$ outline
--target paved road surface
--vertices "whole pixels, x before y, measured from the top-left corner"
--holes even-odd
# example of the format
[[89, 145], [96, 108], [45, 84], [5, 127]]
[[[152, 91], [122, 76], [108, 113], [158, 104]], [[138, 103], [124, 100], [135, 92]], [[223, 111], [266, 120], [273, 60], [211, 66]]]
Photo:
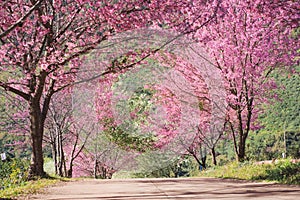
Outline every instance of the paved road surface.
[[77, 182], [70, 182], [46, 189], [45, 194], [41, 194], [29, 197], [29, 199], [52, 200], [92, 200], [96, 199], [107, 200], [146, 200], [177, 199], [192, 200], [196, 199], [241, 200], [247, 199], [264, 200], [284, 200], [300, 200], [300, 186], [285, 186], [266, 183], [253, 183], [249, 182], [207, 178], [182, 178], [177, 179], [143, 179], [101, 180], [88, 180]]

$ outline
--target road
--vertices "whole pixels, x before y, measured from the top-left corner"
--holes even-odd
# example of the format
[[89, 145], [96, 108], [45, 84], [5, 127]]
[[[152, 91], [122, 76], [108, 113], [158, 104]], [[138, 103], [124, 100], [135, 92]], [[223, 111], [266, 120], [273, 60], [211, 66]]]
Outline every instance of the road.
[[238, 200], [243, 199], [268, 200], [289, 200], [287, 199], [294, 200], [300, 199], [300, 186], [287, 186], [268, 183], [255, 183], [242, 181], [207, 178], [179, 178], [177, 179], [122, 179], [118, 180], [114, 179], [110, 180], [87, 180], [76, 182], [67, 182], [47, 189], [44, 194], [38, 194], [27, 198], [27, 199], [44, 200], [90, 200], [98, 199], [105, 200], [146, 200], [177, 199], [191, 200], [198, 199], [215, 199]]

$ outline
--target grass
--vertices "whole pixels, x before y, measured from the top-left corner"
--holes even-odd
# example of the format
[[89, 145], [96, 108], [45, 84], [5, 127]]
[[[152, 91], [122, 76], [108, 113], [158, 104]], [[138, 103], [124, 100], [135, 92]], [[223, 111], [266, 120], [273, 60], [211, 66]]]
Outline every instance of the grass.
[[23, 185], [14, 186], [7, 188], [3, 190], [0, 190], [0, 199], [15, 199], [19, 196], [27, 196], [33, 194], [34, 194], [40, 191], [44, 188], [58, 183], [64, 181], [68, 181], [71, 179], [53, 177], [55, 178], [47, 179], [40, 179], [32, 181], [28, 181], [21, 184]]
[[233, 162], [223, 166], [219, 166], [208, 169], [200, 173], [199, 176], [206, 177], [210, 177], [225, 178], [245, 180], [274, 182], [278, 183], [287, 184], [291, 184], [300, 185], [300, 163], [293, 163], [289, 160], [281, 160], [273, 164], [260, 164], [260, 165], [250, 162], [239, 163], [237, 162]]

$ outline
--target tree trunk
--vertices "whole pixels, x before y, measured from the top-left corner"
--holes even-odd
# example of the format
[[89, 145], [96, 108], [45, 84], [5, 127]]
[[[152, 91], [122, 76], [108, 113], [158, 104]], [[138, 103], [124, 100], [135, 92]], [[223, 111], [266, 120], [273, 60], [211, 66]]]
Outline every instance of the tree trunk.
[[202, 162], [202, 166], [205, 170], [206, 168], [206, 162], [207, 156], [206, 147], [203, 148], [202, 144], [200, 144], [200, 150], [199, 148], [200, 153], [200, 157]]
[[29, 173], [29, 178], [32, 178], [36, 176], [43, 177], [47, 176], [46, 175], [46, 172], [45, 174], [43, 166], [44, 164], [43, 156], [42, 143], [42, 133], [38, 132], [34, 132], [31, 134], [32, 138], [32, 145], [31, 143], [32, 149], [31, 161]]
[[96, 158], [95, 157], [94, 168], [94, 179], [97, 179], [97, 174], [98, 162]]
[[62, 145], [60, 142], [59, 147], [59, 153], [60, 151], [59, 155], [60, 153], [59, 162], [59, 176], [63, 177], [64, 176], [63, 169], [64, 155], [63, 151], [62, 150]]
[[66, 160], [64, 155], [63, 160], [63, 165], [64, 177], [67, 177], [68, 175], [68, 173], [66, 165]]
[[57, 132], [57, 146], [58, 160], [57, 164], [58, 174], [60, 176], [62, 176], [62, 160], [61, 156], [62, 157], [60, 149], [61, 149], [60, 146], [61, 144], [60, 139], [60, 135], [58, 131]]
[[[17, 89], [5, 84], [0, 83], [0, 86], [6, 90], [11, 92], [21, 97], [28, 103], [29, 109], [30, 128], [31, 146], [32, 147], [31, 162], [29, 170], [28, 178], [31, 179], [38, 177], [44, 177], [48, 175], [44, 172], [43, 145], [44, 125], [49, 107], [50, 101], [52, 96], [55, 92], [54, 90], [55, 80], [51, 80], [47, 88], [47, 92], [44, 91], [46, 83], [46, 79], [49, 72], [41, 70], [39, 75], [31, 74], [27, 85], [29, 92], [27, 93]], [[34, 65], [28, 68], [36, 69]], [[43, 97], [43, 102], [40, 101]]]
[[215, 147], [212, 147], [211, 149], [212, 161], [213, 165], [217, 165], [216, 156]]
[[246, 140], [242, 138], [241, 139], [239, 143], [239, 151], [237, 155], [237, 160], [238, 162], [242, 162], [245, 161], [245, 149], [246, 143], [245, 145]]
[[205, 170], [206, 168], [206, 158], [208, 157], [204, 156], [202, 158], [201, 156], [202, 166]]
[[56, 144], [56, 140], [55, 137], [53, 142], [52, 140], [52, 158], [54, 163], [55, 171], [56, 176], [58, 174], [57, 165], [57, 149]]
[[67, 176], [68, 178], [72, 178], [73, 171], [73, 167], [72, 169], [71, 165], [67, 172]]
[[246, 148], [245, 150], [246, 144], [246, 138], [244, 134], [243, 136], [244, 132], [240, 133], [239, 134], [239, 140], [238, 145], [236, 139], [235, 141], [235, 136], [233, 131], [234, 141], [234, 145], [236, 156], [236, 160], [239, 162], [241, 162], [245, 161], [245, 156], [246, 156], [245, 152]]
[[[236, 155], [236, 159], [238, 162], [242, 162], [246, 160], [245, 159], [246, 153], [245, 155], [246, 140], [248, 136], [248, 134], [250, 130], [250, 124], [251, 120], [252, 112], [251, 110], [248, 110], [248, 114], [246, 122], [246, 127], [247, 128], [243, 129], [243, 123], [242, 112], [239, 108], [237, 112], [238, 126], [236, 131], [232, 123], [230, 123], [230, 126], [233, 137], [234, 143], [234, 147]], [[238, 139], [235, 134], [237, 131], [238, 135]], [[250, 109], [249, 107], [248, 109]]]
[[37, 176], [40, 177], [44, 177], [47, 175], [44, 171], [43, 164], [44, 166], [43, 151], [42, 145], [43, 137], [43, 133], [44, 129], [41, 113], [40, 107], [38, 103], [31, 103], [30, 106], [30, 118], [31, 126], [30, 124], [31, 145], [32, 149], [31, 162], [29, 172], [29, 179], [31, 179]]
[[69, 169], [67, 171], [67, 176], [68, 178], [72, 178], [73, 172], [73, 164], [74, 160], [72, 157], [69, 164]]

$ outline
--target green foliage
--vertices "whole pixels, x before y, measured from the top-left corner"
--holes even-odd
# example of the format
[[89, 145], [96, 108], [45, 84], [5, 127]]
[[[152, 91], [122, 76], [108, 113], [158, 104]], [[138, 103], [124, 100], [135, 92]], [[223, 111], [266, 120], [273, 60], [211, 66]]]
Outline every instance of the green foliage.
[[[40, 179], [32, 181], [27, 181], [29, 164], [30, 164], [29, 160], [22, 159], [18, 159], [14, 158], [9, 161], [1, 162], [0, 160], [0, 198], [14, 198], [20, 195], [32, 194], [49, 185], [52, 185], [58, 182], [60, 180], [67, 181], [70, 179], [58, 177], [50, 177], [47, 179]], [[45, 159], [49, 161], [51, 159]]]
[[[15, 102], [11, 103], [10, 99], [0, 87], [0, 153], [6, 153], [10, 157], [27, 158], [30, 156], [31, 150], [28, 143], [26, 141], [27, 138], [25, 133], [20, 135], [21, 132], [16, 133], [10, 133], [11, 129], [14, 132], [19, 128], [15, 127], [22, 127], [24, 123], [27, 123], [26, 119], [16, 119], [12, 116], [20, 111], [20, 109], [23, 109], [23, 105], [22, 102], [15, 100]], [[21, 145], [13, 145], [17, 142], [23, 143]]]
[[164, 154], [160, 154], [156, 152], [152, 151], [154, 152], [146, 152], [141, 155], [137, 160], [137, 170], [133, 175], [133, 177], [140, 178], [146, 177], [150, 178], [167, 177], [175, 177], [176, 169], [176, 167], [178, 160], [177, 158], [171, 160]]
[[240, 163], [238, 162], [232, 162], [226, 165], [214, 167], [200, 173], [200, 176], [208, 177], [227, 178], [250, 180], [273, 181], [280, 183], [289, 184], [300, 184], [300, 163], [293, 163], [288, 159], [286, 160], [281, 160], [277, 163], [269, 164], [260, 164], [249, 162]]
[[146, 133], [142, 132], [140, 128], [141, 124], [147, 125], [147, 117], [150, 110], [152, 106], [150, 101], [154, 93], [152, 90], [148, 89], [141, 88], [137, 88], [130, 98], [126, 102], [119, 101], [122, 102], [118, 105], [120, 114], [126, 110], [125, 114], [132, 113], [133, 116], [127, 117], [125, 116], [121, 124], [117, 126], [113, 126], [113, 119], [107, 119], [101, 123], [105, 124], [106, 128], [104, 132], [111, 140], [121, 147], [133, 149], [142, 152], [149, 150], [153, 150], [156, 139], [152, 133]]
[[0, 162], [0, 179], [2, 180], [0, 184], [0, 188], [3, 189], [20, 185], [24, 184], [28, 176], [27, 172], [28, 170], [29, 164], [29, 160], [13, 159], [10, 161]]
[[258, 180], [265, 180], [274, 181], [286, 184], [299, 184], [300, 186], [300, 162], [296, 163], [290, 162], [292, 161], [288, 159], [286, 160], [282, 160], [277, 163], [271, 167], [265, 170], [265, 174], [260, 175], [260, 176], [254, 177], [251, 179]]
[[248, 159], [253, 160], [270, 160], [274, 158], [281, 158], [282, 156], [282, 152], [284, 152], [284, 141], [282, 136], [277, 134], [261, 131], [262, 132], [254, 133], [250, 133], [249, 138], [247, 142], [247, 151], [246, 151]]
[[29, 144], [25, 143], [21, 145], [11, 145], [15, 143], [13, 142], [20, 141], [24, 141], [25, 138], [22, 136], [16, 136], [16, 135], [3, 132], [0, 132], [0, 153], [6, 153], [8, 157], [13, 158], [15, 157], [20, 158], [28, 158], [30, 157], [31, 149], [28, 145]]
[[[190, 157], [180, 158], [180, 157], [169, 160], [164, 157], [164, 155], [160, 155], [152, 153], [140, 158], [139, 163], [139, 171], [133, 174], [134, 179], [135, 178], [145, 178], [143, 177], [151, 178], [158, 178], [165, 177], [163, 178], [178, 177], [189, 177], [195, 175], [198, 171], [198, 167], [197, 163], [193, 162], [193, 159]], [[159, 164], [161, 165], [157, 165], [157, 162], [161, 163]]]
[[264, 113], [260, 118], [260, 121], [263, 126], [265, 131], [274, 132], [279, 132], [283, 133], [285, 131], [291, 132], [292, 131], [300, 131], [300, 122], [298, 118], [300, 114], [300, 98], [298, 89], [296, 89], [300, 84], [300, 78], [291, 77], [288, 81], [284, 81], [280, 84], [285, 84], [285, 89], [281, 90], [278, 90], [279, 94], [278, 95], [280, 100], [272, 104], [265, 108]]
[[286, 138], [286, 145], [287, 155], [290, 157], [296, 158], [300, 158], [300, 131], [298, 132], [286, 132], [285, 136]]
[[170, 164], [170, 165], [163, 167], [165, 168], [161, 168], [154, 170], [141, 172], [137, 172], [133, 174], [133, 178], [164, 178], [168, 178], [175, 177], [176, 166], [175, 168], [174, 165]]
[[[224, 138], [218, 142], [216, 150], [220, 155], [217, 156], [217, 161], [218, 165], [223, 165], [236, 159], [236, 156], [234, 151], [234, 147], [231, 137], [230, 139], [226, 138]], [[210, 155], [209, 154], [208, 159], [211, 159]]]
[[299, 118], [300, 114], [300, 96], [299, 91], [300, 79], [299, 74], [300, 70], [300, 66], [296, 66], [295, 69], [297, 73], [291, 74], [280, 71], [274, 71], [273, 76], [279, 88], [274, 91], [278, 95], [278, 99], [271, 99], [271, 104], [267, 104], [263, 106], [263, 111], [258, 121], [262, 128], [256, 132], [250, 133], [247, 143], [247, 157], [251, 160], [270, 160], [274, 158], [282, 158], [282, 153], [286, 153], [288, 157], [300, 158], [300, 122]]
[[120, 127], [110, 127], [104, 131], [104, 133], [109, 139], [120, 147], [126, 150], [127, 149], [131, 149], [136, 150], [140, 152], [144, 152], [148, 150], [150, 150], [154, 148], [153, 144], [155, 140], [154, 139], [151, 135], [142, 135], [134, 134], [128, 131], [124, 131], [127, 129]]
[[[23, 197], [27, 195], [36, 193], [43, 188], [44, 188], [47, 186], [55, 184], [60, 180], [55, 178], [53, 179], [40, 179], [33, 181], [25, 182], [21, 185], [16, 186], [4, 189], [5, 190], [0, 190], [0, 199], [3, 198], [4, 198], [11, 199], [9, 198], [15, 199], [19, 196], [22, 195]], [[67, 179], [63, 180], [66, 181]]]
[[299, 91], [300, 79], [299, 74], [300, 70], [300, 66], [296, 66], [295, 69], [297, 73], [293, 74], [279, 72], [275, 71], [273, 75], [278, 86], [278, 89], [275, 91], [278, 96], [279, 100], [275, 99], [271, 101], [271, 105], [265, 106], [264, 112], [260, 117], [260, 122], [263, 126], [265, 131], [282, 132], [284, 131], [289, 132], [300, 132], [300, 122], [299, 118], [300, 112], [300, 96]]
[[248, 140], [247, 145], [247, 153], [248, 159], [253, 160], [270, 160], [276, 158], [282, 158], [282, 153], [286, 152], [289, 157], [300, 158], [300, 132], [286, 132], [285, 134], [273, 132], [261, 131], [257, 133], [251, 133]]
[[[227, 178], [244, 179], [250, 179], [254, 176], [258, 175], [263, 171], [264, 167], [265, 166], [259, 165], [253, 165], [253, 166], [248, 162], [244, 162], [242, 163], [234, 161], [235, 162], [230, 162], [229, 164], [222, 166], [216, 166], [204, 171], [199, 175], [204, 176], [223, 178]], [[251, 168], [248, 167], [251, 166]]]
[[[118, 81], [111, 86], [115, 97], [117, 97], [117, 102], [115, 106], [115, 112], [118, 113], [118, 119], [114, 119], [108, 118], [100, 121], [106, 128], [105, 134], [115, 143], [121, 147], [128, 149], [128, 148], [142, 152], [155, 149], [155, 145], [157, 138], [153, 130], [156, 126], [151, 122], [150, 115], [156, 112], [155, 104], [153, 101], [156, 90], [151, 88], [152, 84], [157, 82], [157, 73], [162, 73], [166, 69], [159, 64], [156, 60], [151, 59], [147, 60], [147, 64], [136, 68], [118, 76]], [[117, 126], [113, 125], [116, 120], [121, 119], [122, 123]], [[122, 62], [121, 58], [117, 62]], [[150, 86], [149, 89], [145, 86]]]

